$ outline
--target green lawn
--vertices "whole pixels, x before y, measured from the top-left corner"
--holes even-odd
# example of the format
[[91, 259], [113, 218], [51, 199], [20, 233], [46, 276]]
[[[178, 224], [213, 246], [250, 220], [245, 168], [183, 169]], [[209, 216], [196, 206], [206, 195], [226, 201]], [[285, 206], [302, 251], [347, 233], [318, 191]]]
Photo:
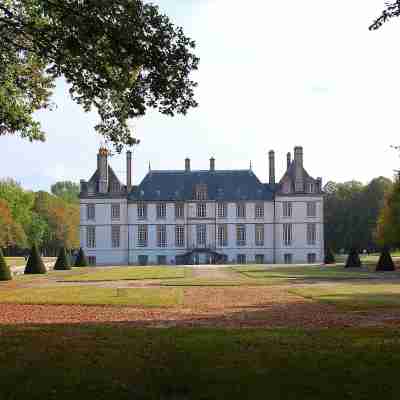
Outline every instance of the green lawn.
[[322, 286], [315, 286], [311, 287], [290, 289], [289, 291], [298, 295], [318, 301], [333, 304], [347, 310], [359, 310], [379, 308], [389, 308], [391, 307], [400, 308], [400, 286], [398, 283], [374, 284], [357, 284], [347, 283], [342, 285]]
[[74, 269], [73, 271], [78, 273], [64, 278], [65, 281], [83, 282], [98, 281], [134, 280], [149, 279], [172, 279], [181, 278], [190, 273], [183, 268], [177, 267], [121, 267], [93, 268], [89, 267], [88, 269]]
[[8, 265], [13, 266], [24, 266], [26, 262], [24, 258], [22, 257], [5, 257], [5, 259]]
[[148, 307], [171, 307], [182, 303], [183, 295], [182, 290], [178, 288], [138, 288], [126, 289], [106, 288], [91, 286], [60, 286], [56, 287], [40, 287], [34, 288], [2, 289], [0, 292], [0, 303], [35, 304], [71, 304], [94, 305], [124, 305], [122, 306], [134, 305]]
[[0, 366], [1, 400], [8, 400], [110, 400], [152, 400], [223, 399], [320, 400], [355, 399], [359, 400], [396, 399], [400, 394], [400, 381], [397, 376], [400, 366], [400, 332], [395, 330], [317, 330], [313, 331], [293, 330], [231, 330], [193, 329], [133, 329], [124, 325], [109, 327], [93, 325], [89, 326], [28, 326], [0, 328]]

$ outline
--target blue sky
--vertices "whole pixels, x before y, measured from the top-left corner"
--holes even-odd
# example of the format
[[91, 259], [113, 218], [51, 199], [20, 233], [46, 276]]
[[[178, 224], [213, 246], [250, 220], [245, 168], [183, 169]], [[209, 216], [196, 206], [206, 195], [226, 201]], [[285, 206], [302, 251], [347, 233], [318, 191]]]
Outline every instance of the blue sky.
[[[398, 154], [389, 147], [399, 143], [400, 61], [398, 42], [400, 35], [400, 19], [393, 21], [377, 32], [369, 32], [367, 28], [371, 21], [383, 8], [384, 0], [309, 0], [301, 2], [297, 0], [276, 1], [264, 0], [235, 1], [229, 0], [158, 0], [160, 7], [198, 43], [197, 53], [201, 58], [200, 69], [193, 77], [200, 83], [196, 95], [201, 106], [184, 117], [169, 118], [152, 111], [133, 124], [137, 137], [143, 141], [134, 154], [133, 179], [136, 184], [146, 175], [149, 161], [153, 169], [183, 169], [185, 157], [191, 157], [193, 169], [207, 169], [210, 156], [215, 156], [217, 169], [248, 168], [251, 160], [255, 172], [262, 181], [267, 180], [267, 154], [270, 149], [276, 150], [277, 176], [283, 175], [286, 153], [298, 144], [304, 147], [305, 166], [311, 175], [323, 177], [324, 182], [329, 180], [342, 181], [354, 179], [366, 182], [378, 175], [391, 176], [399, 164]], [[55, 110], [38, 113], [37, 117], [47, 133], [47, 143], [30, 143], [16, 137], [1, 137], [0, 177], [13, 177], [26, 188], [47, 190], [55, 181], [88, 179], [95, 169], [96, 155], [101, 139], [94, 131], [97, 113], [84, 113], [81, 108], [70, 100], [65, 82], [60, 79], [54, 94]], [[124, 182], [125, 178], [125, 164], [123, 155], [113, 157], [111, 164]]]

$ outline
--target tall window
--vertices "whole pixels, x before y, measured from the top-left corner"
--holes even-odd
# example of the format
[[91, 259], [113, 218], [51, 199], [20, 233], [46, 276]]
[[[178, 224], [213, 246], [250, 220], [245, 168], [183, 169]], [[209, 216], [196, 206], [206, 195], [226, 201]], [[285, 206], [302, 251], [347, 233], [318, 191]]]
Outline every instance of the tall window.
[[289, 246], [292, 244], [292, 224], [290, 223], [287, 223], [283, 224], [283, 239], [284, 245]]
[[264, 254], [256, 254], [255, 257], [255, 263], [258, 264], [264, 264], [264, 258], [265, 260]]
[[146, 219], [147, 217], [147, 205], [144, 203], [138, 203], [137, 206], [137, 215], [138, 219]]
[[157, 218], [160, 219], [164, 219], [166, 216], [166, 204], [164, 203], [158, 203], [156, 209], [157, 207]]
[[246, 255], [244, 254], [238, 254], [237, 257], [237, 263], [240, 264], [245, 264], [246, 262]]
[[287, 264], [292, 264], [293, 260], [293, 258], [292, 254], [288, 253], [287, 253], [285, 254], [284, 255], [284, 263]]
[[245, 203], [237, 203], [237, 207], [236, 213], [238, 218], [245, 218], [246, 216], [246, 207]]
[[310, 253], [307, 255], [307, 259], [308, 263], [312, 264], [316, 263], [316, 254], [314, 253]]
[[137, 237], [138, 247], [147, 247], [148, 243], [148, 226], [146, 225], [138, 225]]
[[178, 219], [184, 218], [184, 203], [176, 203], [175, 206], [175, 218]]
[[199, 224], [197, 225], [196, 226], [197, 240], [197, 244], [198, 246], [202, 246], [206, 245], [206, 225], [204, 224]]
[[307, 226], [307, 244], [310, 245], [315, 245], [316, 241], [316, 224], [314, 223], [308, 223]]
[[283, 202], [283, 217], [292, 217], [292, 202]]
[[316, 217], [316, 202], [307, 202], [307, 217]]
[[218, 218], [226, 218], [227, 216], [227, 204], [225, 203], [218, 203], [217, 208], [217, 214]]
[[185, 232], [184, 225], [176, 225], [175, 230], [175, 241], [176, 247], [184, 247], [185, 237]]
[[238, 246], [245, 246], [246, 244], [246, 228], [244, 224], [240, 224], [236, 225], [237, 243]]
[[166, 229], [166, 225], [157, 225], [157, 243], [158, 247], [166, 247], [167, 245]]
[[207, 214], [206, 205], [206, 203], [198, 203], [197, 206], [197, 217], [200, 218], [205, 218]]
[[264, 225], [262, 224], [256, 224], [255, 227], [255, 242], [256, 246], [263, 246], [264, 244]]
[[314, 183], [310, 183], [307, 185], [308, 193], [314, 193], [315, 191], [315, 187]]
[[111, 236], [111, 240], [112, 248], [119, 248], [120, 246], [120, 226], [118, 225], [113, 225], [112, 227]]
[[263, 218], [264, 216], [264, 203], [256, 203], [255, 206], [255, 217], [258, 218]]
[[95, 205], [93, 204], [87, 204], [86, 208], [87, 214], [87, 220], [95, 220]]
[[120, 218], [120, 204], [112, 204], [111, 207], [111, 216], [112, 220], [119, 220]]
[[89, 226], [87, 227], [86, 236], [87, 248], [95, 248], [96, 246], [96, 234], [95, 227], [93, 226]]
[[207, 185], [203, 184], [197, 184], [195, 190], [195, 196], [196, 200], [203, 201], [207, 200]]
[[223, 247], [227, 246], [227, 226], [226, 224], [222, 224], [217, 226], [217, 236], [218, 246]]

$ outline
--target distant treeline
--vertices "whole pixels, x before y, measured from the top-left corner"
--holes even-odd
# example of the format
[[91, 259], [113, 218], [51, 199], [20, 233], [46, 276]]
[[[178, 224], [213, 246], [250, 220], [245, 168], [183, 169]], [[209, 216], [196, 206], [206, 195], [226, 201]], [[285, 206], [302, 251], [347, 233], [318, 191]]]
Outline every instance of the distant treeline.
[[55, 255], [59, 247], [75, 248], [79, 247], [79, 186], [72, 182], [58, 182], [51, 187], [52, 194], [44, 191], [33, 192], [23, 189], [20, 184], [11, 179], [0, 180], [0, 247], [4, 248], [6, 254], [11, 255], [21, 254], [35, 242], [45, 255]]

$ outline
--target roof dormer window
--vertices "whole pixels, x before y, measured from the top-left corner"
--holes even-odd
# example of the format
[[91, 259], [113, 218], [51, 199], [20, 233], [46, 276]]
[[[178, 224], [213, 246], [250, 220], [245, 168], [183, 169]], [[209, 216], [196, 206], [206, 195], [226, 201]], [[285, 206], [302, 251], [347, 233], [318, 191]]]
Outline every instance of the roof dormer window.
[[199, 201], [203, 201], [207, 200], [208, 195], [207, 192], [207, 185], [205, 184], [197, 184], [195, 188], [195, 199]]

